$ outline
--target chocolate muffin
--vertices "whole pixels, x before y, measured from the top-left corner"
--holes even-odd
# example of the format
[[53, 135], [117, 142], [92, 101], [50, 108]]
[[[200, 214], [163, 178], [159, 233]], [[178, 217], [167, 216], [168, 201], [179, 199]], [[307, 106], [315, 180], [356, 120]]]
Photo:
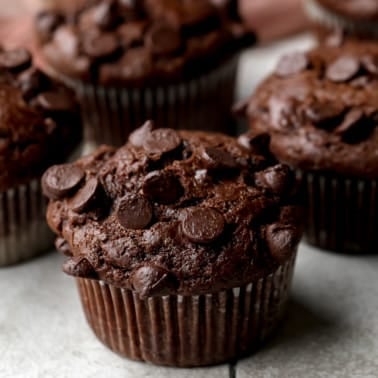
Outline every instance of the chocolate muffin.
[[201, 125], [206, 129], [231, 133], [229, 111], [233, 100], [238, 54], [243, 47], [253, 42], [254, 37], [246, 33], [239, 21], [232, 0], [218, 3], [213, 0], [194, 1], [188, 0], [155, 0], [135, 1], [109, 0], [94, 0], [86, 2], [73, 13], [64, 13], [56, 11], [47, 11], [37, 15], [36, 26], [41, 43], [43, 54], [52, 72], [77, 90], [80, 96], [86, 129], [86, 140], [95, 144], [106, 143], [119, 146], [123, 144], [136, 124], [140, 124], [147, 118], [154, 119], [160, 127], [198, 129]]
[[279, 160], [292, 166], [303, 179], [303, 189], [309, 212], [306, 236], [308, 241], [323, 248], [344, 252], [375, 252], [378, 239], [376, 231], [378, 227], [377, 189], [378, 167], [378, 45], [374, 42], [361, 42], [344, 40], [340, 46], [322, 46], [306, 53], [296, 53], [285, 56], [280, 60], [274, 73], [262, 83], [250, 100], [246, 109], [251, 128], [257, 133], [269, 133], [271, 140], [271, 150]]
[[40, 253], [53, 246], [53, 234], [49, 231], [44, 218], [46, 206], [40, 187], [40, 179], [44, 170], [50, 165], [64, 161], [80, 140], [81, 132], [79, 109], [72, 92], [51, 80], [42, 72], [32, 64], [32, 57], [27, 50], [20, 48], [12, 50], [0, 49], [0, 198], [0, 266], [16, 263]]
[[378, 38], [378, 0], [304, 0], [304, 6], [310, 19], [313, 21], [319, 36], [321, 40], [331, 32], [329, 31], [340, 30], [351, 36], [366, 38]]
[[48, 223], [57, 235], [57, 248], [69, 257], [63, 268], [67, 274], [76, 277], [83, 306], [88, 322], [99, 339], [114, 351], [132, 359], [173, 366], [193, 366], [220, 363], [245, 354], [254, 349], [271, 333], [280, 317], [287, 299], [298, 243], [301, 235], [299, 213], [292, 199], [295, 178], [287, 166], [278, 163], [260, 146], [261, 138], [242, 137], [240, 141], [220, 134], [188, 131], [177, 132], [171, 129], [153, 129], [150, 121], [130, 135], [129, 142], [118, 150], [103, 145], [97, 151], [73, 164], [51, 167], [43, 178], [44, 193], [50, 198], [47, 214]]

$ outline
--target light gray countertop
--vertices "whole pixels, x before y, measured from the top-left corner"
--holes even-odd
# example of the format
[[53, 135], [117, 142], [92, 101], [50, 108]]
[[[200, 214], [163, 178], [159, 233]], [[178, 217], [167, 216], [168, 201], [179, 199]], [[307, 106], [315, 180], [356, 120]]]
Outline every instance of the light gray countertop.
[[[0, 269], [0, 378], [66, 378], [91, 378], [104, 377], [141, 378], [182, 378], [186, 377], [205, 378], [252, 378], [372, 377], [378, 377], [378, 257], [350, 257], [324, 252], [302, 244], [300, 248], [290, 303], [282, 326], [273, 339], [261, 350], [249, 358], [240, 361], [234, 366], [224, 365], [212, 368], [192, 369], [176, 369], [156, 367], [123, 359], [112, 353], [98, 342], [86, 323], [81, 308], [73, 279], [62, 274], [60, 269], [63, 259], [55, 252], [18, 266]], [[243, 56], [238, 97], [243, 98], [250, 94], [252, 88], [274, 65], [278, 55], [285, 51], [304, 48], [311, 44], [311, 39], [305, 36], [274, 45], [251, 50]]]

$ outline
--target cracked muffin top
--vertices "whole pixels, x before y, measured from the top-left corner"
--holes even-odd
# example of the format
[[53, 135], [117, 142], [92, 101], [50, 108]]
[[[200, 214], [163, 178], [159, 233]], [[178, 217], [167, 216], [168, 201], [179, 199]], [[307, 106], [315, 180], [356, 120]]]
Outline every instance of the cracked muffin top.
[[118, 150], [104, 145], [92, 154], [72, 164], [52, 166], [45, 174], [42, 181], [44, 192], [50, 199], [47, 214], [48, 224], [58, 236], [56, 243], [57, 249], [69, 256], [63, 271], [74, 276], [102, 280], [115, 286], [133, 290], [143, 297], [170, 294], [188, 295], [212, 292], [247, 283], [271, 273], [294, 255], [301, 235], [299, 210], [292, 200], [295, 183], [293, 175], [287, 166], [277, 163], [267, 151], [267, 137], [245, 135], [237, 139], [219, 134], [155, 129], [150, 121], [130, 136], [128, 143]]
[[254, 37], [245, 31], [238, 18], [235, 2], [228, 0], [137, 0], [86, 0], [84, 4], [71, 12], [52, 10], [41, 12], [36, 19], [36, 28], [46, 60], [54, 70], [70, 77], [111, 86], [127, 85], [138, 86], [163, 84], [191, 78], [214, 68], [254, 41]]
[[60, 84], [52, 80], [33, 65], [31, 53], [23, 48], [8, 50], [0, 49], [0, 190], [3, 191], [41, 175], [46, 168], [50, 165], [62, 162], [80, 140], [81, 134], [81, 126], [78, 105], [72, 92]]
[[310, 170], [336, 172], [343, 175], [365, 178], [378, 178], [378, 45], [373, 41], [345, 40], [334, 38], [326, 44], [305, 53], [294, 53], [282, 57], [275, 70], [258, 88], [245, 105], [244, 111], [248, 118], [251, 129], [256, 133], [269, 133], [271, 140], [270, 147], [275, 156], [280, 160], [296, 168]]

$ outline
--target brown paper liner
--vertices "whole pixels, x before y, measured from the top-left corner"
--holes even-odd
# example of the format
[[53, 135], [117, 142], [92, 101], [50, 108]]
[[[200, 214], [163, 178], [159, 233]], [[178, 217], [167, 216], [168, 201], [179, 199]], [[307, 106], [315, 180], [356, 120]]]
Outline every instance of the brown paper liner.
[[0, 193], [0, 266], [14, 264], [38, 255], [46, 251], [53, 246], [54, 236], [47, 226], [45, 218], [46, 208], [46, 200], [43, 196], [40, 184], [40, 179], [35, 179], [26, 184], [15, 187]]
[[100, 281], [78, 278], [77, 282], [83, 307], [89, 324], [98, 338], [107, 346], [115, 352], [131, 359], [149, 362], [160, 365], [177, 366], [184, 367], [217, 364], [242, 356], [255, 349], [268, 337], [275, 328], [281, 316], [287, 301], [294, 268], [295, 253], [292, 258], [267, 277], [240, 287], [209, 294], [190, 296], [173, 295], [160, 297], [153, 297], [143, 300], [133, 291], [117, 288]]
[[365, 180], [353, 178], [334, 177], [328, 174], [298, 172], [298, 178], [302, 180], [304, 200], [308, 210], [307, 223], [305, 233], [305, 238], [309, 243], [321, 248], [346, 253], [377, 253], [376, 248], [378, 241], [378, 199], [377, 194], [378, 180]]
[[157, 126], [191, 130], [192, 129], [223, 132], [230, 134], [236, 133], [231, 121], [231, 109], [234, 97], [238, 60], [237, 56], [211, 72], [189, 81], [176, 84], [151, 88], [125, 88], [107, 87], [75, 81], [57, 73], [50, 68], [51, 73], [74, 89], [78, 94], [81, 104], [84, 127], [84, 139], [87, 144], [86, 152], [100, 144], [108, 144], [118, 146], [123, 145], [132, 131], [139, 127], [148, 119], [154, 120]]
[[348, 34], [364, 38], [370, 38], [368, 37], [378, 38], [378, 24], [372, 21], [356, 21], [327, 9], [321, 5], [315, 0], [304, 0], [304, 7], [308, 16], [313, 23], [317, 34], [320, 40], [323, 40], [331, 32], [335, 30], [345, 30]]

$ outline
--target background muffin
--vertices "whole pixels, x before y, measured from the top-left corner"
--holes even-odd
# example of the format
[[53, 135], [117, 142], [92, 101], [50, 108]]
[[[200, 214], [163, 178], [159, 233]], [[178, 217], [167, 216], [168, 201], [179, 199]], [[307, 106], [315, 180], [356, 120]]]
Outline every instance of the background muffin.
[[304, 5], [306, 12], [315, 25], [322, 40], [330, 31], [338, 30], [342, 30], [347, 34], [353, 36], [378, 38], [378, 2], [374, 0], [304, 0]]
[[43, 172], [49, 165], [64, 161], [75, 145], [79, 142], [81, 134], [79, 111], [72, 92], [52, 81], [37, 68], [32, 65], [32, 57], [26, 49], [0, 50], [0, 194], [1, 198], [0, 209], [0, 265], [12, 264], [37, 254], [52, 246], [54, 240], [44, 220], [45, 204], [40, 188], [39, 180]]
[[58, 234], [57, 247], [70, 258], [64, 265], [64, 272], [76, 277], [83, 306], [89, 323], [100, 340], [113, 350], [129, 358], [167, 365], [192, 366], [219, 363], [247, 353], [258, 346], [276, 326], [287, 299], [300, 232], [297, 208], [290, 202], [294, 179], [288, 167], [277, 163], [263, 150], [255, 151], [255, 139], [245, 136], [239, 141], [222, 135], [164, 129], [152, 130], [150, 122], [131, 135], [129, 143], [117, 150], [105, 146], [72, 165], [66, 165], [50, 168], [44, 176], [44, 189], [50, 200], [47, 215], [49, 225]]
[[378, 160], [377, 148], [378, 142], [378, 45], [374, 42], [340, 41], [340, 47], [323, 46], [306, 53], [296, 53], [282, 57], [274, 73], [263, 82], [251, 98], [247, 107], [247, 115], [252, 129], [258, 133], [268, 133], [271, 138], [271, 149], [278, 159], [294, 167], [303, 179], [303, 187], [308, 209], [307, 239], [313, 244], [329, 249], [346, 252], [375, 252], [378, 237], [376, 231], [378, 226], [376, 192], [377, 192]]
[[122, 145], [136, 124], [141, 124], [147, 118], [155, 119], [158, 125], [191, 129], [197, 129], [201, 126], [209, 130], [232, 132], [229, 121], [229, 110], [233, 100], [238, 54], [242, 47], [251, 42], [252, 37], [246, 34], [237, 19], [231, 1], [216, 5], [210, 0], [193, 2], [188, 0], [175, 1], [165, 0], [149, 0], [142, 2], [130, 2], [97, 0], [87, 2], [77, 10], [71, 13], [48, 11], [37, 15], [36, 26], [46, 61], [55, 74], [75, 88], [80, 95], [86, 129], [86, 141]]

